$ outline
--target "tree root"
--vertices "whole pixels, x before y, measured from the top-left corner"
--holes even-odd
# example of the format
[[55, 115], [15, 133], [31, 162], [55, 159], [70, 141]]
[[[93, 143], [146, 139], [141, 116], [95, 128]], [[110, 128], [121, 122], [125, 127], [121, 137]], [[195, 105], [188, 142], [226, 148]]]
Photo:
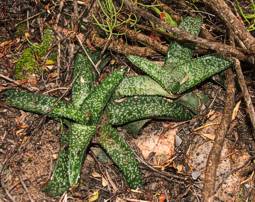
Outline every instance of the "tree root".
[[220, 126], [216, 129], [215, 134], [215, 140], [212, 148], [209, 154], [206, 167], [204, 183], [203, 191], [203, 195], [204, 201], [209, 202], [213, 202], [214, 200], [213, 196], [214, 198], [216, 179], [216, 172], [219, 164], [220, 158], [220, 156], [222, 149], [226, 133], [227, 133], [231, 122], [232, 116], [232, 112], [234, 108], [235, 85], [233, 73], [231, 69], [227, 69], [229, 70], [226, 70], [227, 86], [226, 100], [224, 108], [223, 116], [221, 120]]

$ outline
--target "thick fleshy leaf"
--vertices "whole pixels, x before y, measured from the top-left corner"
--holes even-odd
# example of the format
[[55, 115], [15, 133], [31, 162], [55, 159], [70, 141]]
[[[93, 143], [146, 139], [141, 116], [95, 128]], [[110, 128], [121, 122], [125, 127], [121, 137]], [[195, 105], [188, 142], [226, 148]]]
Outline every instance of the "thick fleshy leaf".
[[232, 63], [230, 60], [227, 60], [221, 57], [216, 56], [212, 55], [207, 55], [209, 56], [205, 56], [194, 59], [188, 63], [183, 64], [181, 68], [176, 68], [172, 70], [169, 79], [171, 82], [174, 80], [180, 84], [179, 86], [180, 86], [178, 90], [177, 89], [173, 89], [171, 84], [165, 87], [170, 90], [171, 88], [171, 92], [180, 94], [194, 87], [212, 76], [230, 67]]
[[[154, 80], [164, 88], [165, 85], [164, 80], [168, 78], [169, 75], [165, 75], [165, 72], [161, 71], [163, 70], [163, 67], [155, 63], [154, 62], [142, 57], [133, 55], [130, 55], [126, 57], [137, 67], [144, 72], [150, 77]], [[166, 88], [165, 90], [167, 90]], [[170, 93], [171, 95], [171, 92]]]
[[75, 109], [72, 104], [69, 104], [55, 97], [52, 97], [44, 95], [32, 93], [24, 91], [20, 91], [11, 89], [10, 90], [6, 90], [4, 93], [5, 97], [5, 102], [9, 105], [16, 108], [27, 111], [45, 115], [55, 118], [65, 118], [73, 120], [79, 122], [84, 122], [85, 118], [84, 114], [79, 110]]
[[208, 97], [200, 91], [195, 91], [193, 92], [187, 93], [182, 96], [181, 97], [177, 99], [177, 103], [178, 102], [182, 104], [187, 108], [193, 112], [194, 114], [198, 114], [202, 107], [207, 105], [209, 100]]
[[53, 173], [50, 180], [47, 184], [45, 188], [42, 190], [44, 191], [51, 196], [57, 196], [61, 195], [66, 191], [68, 190], [70, 186], [68, 178], [68, 148], [67, 150], [68, 145], [66, 144], [70, 134], [69, 133], [70, 131], [67, 132], [62, 135], [61, 148], [58, 157], [58, 159], [55, 164]]
[[147, 76], [135, 76], [133, 77], [128, 77], [122, 80], [122, 81], [116, 90], [114, 96], [114, 98], [118, 98], [130, 96], [149, 95], [156, 95], [168, 97], [173, 97], [155, 81], [149, 77]]
[[83, 55], [81, 54], [77, 54], [75, 59], [74, 66], [74, 70], [73, 75], [74, 81], [72, 89], [72, 101], [74, 106], [78, 108], [80, 107], [86, 98], [91, 92], [91, 91], [94, 87], [94, 80], [93, 67], [89, 59]]
[[70, 185], [71, 186], [77, 185], [78, 181], [80, 177], [81, 170], [83, 163], [85, 155], [86, 150], [93, 136], [95, 135], [96, 131], [96, 126], [87, 126], [79, 124], [75, 124], [73, 123], [70, 129], [71, 131], [69, 138], [68, 157], [68, 177]]
[[[193, 50], [194, 48], [194, 44], [182, 43], [177, 42], [173, 41], [170, 45], [168, 52], [165, 59], [165, 63], [164, 67], [169, 69], [174, 68], [180, 66], [180, 64], [185, 63], [192, 59]], [[199, 34], [201, 25], [202, 25], [202, 19], [199, 17], [185, 17], [181, 23], [180, 22], [179, 28], [193, 35], [193, 36], [197, 36]]]
[[104, 125], [100, 128], [99, 133], [99, 143], [104, 149], [121, 171], [126, 180], [128, 184], [131, 188], [136, 188], [142, 185], [141, 174], [138, 164], [138, 161], [137, 161], [133, 152], [125, 141], [118, 133], [116, 129], [111, 127], [110, 125]]
[[85, 117], [89, 117], [90, 121], [88, 122], [91, 124], [97, 124], [105, 107], [106, 106], [114, 91], [124, 77], [124, 75], [125, 71], [122, 69], [114, 72], [103, 80], [88, 97], [83, 103], [81, 108], [81, 112], [87, 116]]
[[181, 104], [176, 102], [173, 102], [162, 97], [156, 96], [141, 96], [137, 97], [130, 97], [121, 102], [109, 104], [107, 108], [107, 113], [109, 117], [109, 122], [114, 125], [122, 125], [131, 122], [143, 119], [153, 118], [160, 119], [168, 119], [176, 121], [182, 121], [187, 120], [192, 118], [193, 113], [191, 112]]
[[[77, 108], [81, 107], [81, 106], [84, 101], [94, 88], [95, 86], [95, 79], [96, 77], [93, 65], [87, 56], [85, 56], [82, 54], [77, 54], [74, 63], [74, 68], [73, 75], [74, 81], [72, 91], [72, 101], [75, 107]], [[91, 58], [91, 59], [96, 65], [100, 58], [100, 52], [94, 52], [87, 50]], [[98, 68], [100, 72], [106, 65], [109, 62], [110, 58], [106, 53], [102, 58], [102, 60]]]
[[174, 94], [179, 94], [184, 92], [188, 90], [201, 83], [212, 76], [230, 67], [232, 62], [221, 57], [216, 56], [212, 55], [208, 55], [191, 60], [190, 62], [181, 64], [181, 67], [170, 69], [166, 69], [159, 66], [145, 58], [143, 58], [136, 56], [128, 56], [129, 60], [138, 67], [160, 84], [167, 92]]
[[92, 138], [96, 132], [96, 126], [86, 126], [78, 124], [72, 123], [68, 131], [62, 135], [61, 142], [61, 146], [62, 148], [59, 153], [58, 159], [56, 162], [53, 173], [51, 179], [47, 184], [47, 185], [43, 190], [52, 196], [57, 196], [61, 195], [71, 187], [76, 186], [80, 177], [81, 170], [83, 163], [86, 150]]

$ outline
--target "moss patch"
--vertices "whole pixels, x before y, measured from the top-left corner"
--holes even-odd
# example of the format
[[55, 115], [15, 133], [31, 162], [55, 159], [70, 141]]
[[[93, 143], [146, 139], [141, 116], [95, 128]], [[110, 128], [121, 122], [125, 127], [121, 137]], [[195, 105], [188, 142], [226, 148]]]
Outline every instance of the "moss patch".
[[39, 72], [41, 65], [37, 62], [40, 61], [46, 55], [52, 43], [54, 38], [53, 35], [53, 31], [47, 28], [44, 32], [43, 36], [42, 41], [40, 44], [34, 43], [29, 46], [31, 47], [26, 48], [18, 60], [15, 67], [15, 78], [18, 79], [24, 79], [30, 74]]

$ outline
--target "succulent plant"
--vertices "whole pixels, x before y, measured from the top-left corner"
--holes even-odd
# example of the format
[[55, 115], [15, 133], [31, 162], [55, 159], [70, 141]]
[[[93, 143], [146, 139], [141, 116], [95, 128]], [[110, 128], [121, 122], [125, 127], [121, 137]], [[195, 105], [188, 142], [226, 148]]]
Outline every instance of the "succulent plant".
[[[114, 128], [110, 128], [107, 123], [104, 123], [103, 116], [104, 109], [115, 89], [124, 77], [125, 72], [123, 69], [115, 71], [109, 75], [97, 86], [93, 86], [94, 82], [91, 64], [82, 55], [78, 55], [75, 64], [75, 76], [81, 80], [74, 82], [73, 91], [78, 91], [73, 93], [72, 102], [65, 102], [54, 97], [26, 92], [25, 91], [9, 90], [5, 91], [5, 102], [10, 105], [17, 108], [36, 113], [47, 115], [54, 118], [61, 119], [68, 123], [69, 129], [62, 135], [61, 146], [58, 159], [55, 165], [51, 179], [44, 189], [49, 195], [56, 196], [60, 195], [70, 188], [77, 186], [85, 153], [89, 145], [91, 140], [96, 134], [96, 128], [101, 127], [105, 129], [99, 131], [99, 142], [123, 173], [131, 187], [135, 188], [141, 184], [141, 176], [137, 161], [132, 151], [121, 136], [117, 137], [118, 135]], [[107, 145], [114, 142], [115, 150], [111, 149], [113, 145]], [[91, 80], [84, 84], [83, 79]], [[109, 138], [104, 142], [106, 136]], [[113, 130], [115, 134], [110, 134]], [[132, 170], [132, 174], [127, 173]], [[116, 155], [116, 152], [121, 155]], [[87, 71], [91, 71], [89, 74]]]
[[[101, 146], [121, 171], [124, 177], [131, 188], [136, 188], [142, 185], [142, 178], [138, 163], [132, 150], [113, 126], [126, 124], [132, 131], [137, 133], [144, 124], [151, 119], [170, 119], [175, 121], [190, 120], [197, 111], [200, 104], [201, 97], [191, 94], [187, 94], [180, 97], [182, 93], [189, 90], [211, 76], [225, 69], [231, 65], [231, 61], [222, 58], [217, 56], [204, 56], [196, 59], [192, 59], [192, 54], [194, 47], [192, 44], [181, 44], [173, 41], [163, 66], [159, 66], [147, 59], [135, 56], [128, 56], [129, 60], [139, 68], [145, 72], [148, 76], [125, 77], [125, 70], [122, 69], [114, 71], [103, 80], [96, 86], [96, 75], [88, 58], [80, 54], [77, 55], [74, 65], [74, 80], [72, 90], [72, 97], [71, 102], [66, 102], [54, 97], [14, 90], [8, 90], [4, 92], [5, 96], [5, 102], [11, 106], [24, 110], [40, 114], [43, 114], [56, 119], [61, 119], [68, 124], [68, 130], [62, 135], [61, 142], [61, 147], [58, 160], [56, 162], [52, 176], [44, 190], [54, 196], [60, 195], [71, 187], [76, 187], [79, 181], [82, 164], [87, 150], [93, 137], [97, 135], [96, 139]], [[183, 20], [179, 27], [195, 35], [199, 33], [201, 23], [201, 19], [188, 17]], [[90, 55], [95, 64], [98, 59], [98, 53]], [[100, 69], [109, 59], [108, 57], [104, 57]]]
[[[172, 95], [181, 94], [199, 84], [210, 77], [226, 69], [231, 66], [232, 63], [233, 62], [220, 56], [208, 55], [192, 59], [192, 57], [194, 46], [189, 44], [181, 44], [177, 42], [173, 42], [170, 46], [165, 60], [165, 64], [161, 66], [145, 58], [140, 57], [132, 55], [128, 56], [128, 59], [136, 66], [161, 85], [168, 93]], [[179, 27], [190, 33], [194, 35], [198, 35], [200, 31], [200, 27], [202, 22], [200, 18], [196, 18], [186, 17], [182, 22]]]

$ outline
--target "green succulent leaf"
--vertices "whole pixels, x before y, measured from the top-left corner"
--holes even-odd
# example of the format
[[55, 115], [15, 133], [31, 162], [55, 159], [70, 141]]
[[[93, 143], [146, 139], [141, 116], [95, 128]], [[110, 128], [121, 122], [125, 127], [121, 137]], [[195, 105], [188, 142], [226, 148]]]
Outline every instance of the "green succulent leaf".
[[49, 96], [32, 93], [24, 91], [18, 91], [13, 89], [9, 89], [4, 92], [5, 98], [5, 102], [9, 105], [13, 107], [27, 111], [45, 115], [55, 118], [65, 118], [73, 120], [79, 122], [84, 122], [85, 118], [84, 114], [80, 111], [74, 108], [73, 105], [67, 103], [58, 99], [58, 98]]
[[[68, 178], [68, 148], [67, 150], [68, 145], [62, 144], [61, 147], [62, 147], [59, 153], [59, 154], [58, 158], [54, 167], [54, 171], [53, 172], [50, 180], [44, 188], [43, 191], [47, 193], [49, 195], [54, 197], [57, 196], [61, 195], [66, 191], [68, 190], [70, 186]], [[69, 140], [69, 132], [62, 134], [63, 137], [61, 138], [63, 139], [62, 143], [65, 143], [68, 138]]]
[[124, 79], [123, 80], [115, 91], [114, 98], [119, 98], [129, 96], [149, 95], [156, 95], [168, 97], [172, 97], [172, 95], [171, 95], [165, 90], [155, 81], [149, 77], [147, 76], [136, 76], [132, 77], [128, 77]]
[[182, 29], [182, 30], [187, 32], [193, 35], [194, 36], [198, 36], [200, 32], [202, 23], [202, 18], [198, 16], [196, 17], [187, 16], [186, 18], [185, 16], [179, 25], [178, 28]]
[[73, 123], [70, 129], [71, 133], [69, 138], [68, 157], [68, 175], [70, 186], [72, 186], [77, 185], [80, 175], [81, 170], [85, 155], [86, 150], [93, 136], [95, 135], [96, 131], [96, 126], [87, 126]]
[[[200, 91], [195, 91], [197, 92], [193, 92], [187, 93], [175, 100], [177, 101], [174, 101], [180, 103], [189, 110], [193, 112], [194, 114], [198, 114], [201, 108], [207, 104], [208, 102], [208, 97], [205, 95]], [[126, 129], [126, 131], [136, 137], [144, 126], [146, 124], [150, 121], [150, 119], [146, 119], [144, 120], [140, 120], [129, 123], [123, 126], [124, 129]], [[152, 94], [150, 92], [150, 89], [146, 89], [148, 90], [148, 94]]]
[[113, 128], [109, 125], [103, 125], [99, 130], [99, 143], [111, 158], [115, 164], [116, 164], [123, 174], [128, 184], [131, 188], [136, 188], [142, 185], [141, 174], [138, 164], [138, 161], [137, 161], [133, 152], [130, 148], [129, 146], [124, 140], [118, 133], [116, 129]]
[[89, 117], [90, 119], [89, 124], [94, 124], [98, 123], [99, 120], [104, 109], [112, 95], [114, 91], [124, 77], [125, 70], [122, 69], [114, 72], [103, 80], [88, 97], [84, 102], [82, 105], [81, 109], [82, 113]]
[[[192, 59], [193, 50], [195, 45], [186, 43], [181, 44], [177, 42], [172, 42], [170, 45], [168, 52], [165, 59], [165, 63], [164, 67], [170, 69], [180, 66], [180, 64], [185, 63]], [[181, 23], [180, 22], [179, 28], [193, 35], [193, 36], [197, 36], [199, 34], [202, 23], [202, 19], [199, 17], [185, 17]]]
[[56, 118], [65, 118], [73, 120], [79, 123], [85, 123], [89, 122], [91, 124], [98, 122], [103, 110], [115, 89], [119, 84], [124, 77], [125, 70], [120, 70], [114, 72], [109, 76], [104, 79], [87, 98], [82, 105], [81, 110], [76, 108], [72, 103], [67, 103], [50, 96], [36, 94], [23, 91], [9, 90], [5, 91], [5, 102], [11, 106], [24, 110], [40, 114], [45, 114], [51, 117]]
[[121, 102], [115, 103], [117, 102], [111, 103], [107, 106], [107, 114], [109, 118], [109, 122], [114, 125], [122, 125], [131, 122], [143, 119], [154, 118], [159, 119], [168, 119], [176, 121], [181, 121], [188, 120], [192, 118], [193, 114], [181, 104], [176, 102], [173, 102], [162, 97], [156, 96], [140, 96], [138, 97], [130, 97]]
[[[97, 76], [95, 74], [93, 65], [88, 57], [83, 55], [83, 54], [78, 53], [75, 58], [73, 75], [74, 81], [72, 91], [72, 101], [74, 105], [76, 108], [80, 108], [82, 104], [84, 101], [94, 88], [95, 84], [95, 80]], [[86, 50], [90, 56], [91, 60], [96, 64], [100, 58], [100, 52], [93, 52], [88, 49], [86, 49]], [[98, 68], [100, 72], [106, 65], [109, 62], [110, 58], [106, 53], [102, 58], [102, 60]]]
[[74, 71], [73, 76], [75, 80], [74, 81], [72, 89], [72, 101], [75, 107], [79, 108], [82, 104], [86, 98], [91, 92], [94, 87], [94, 80], [95, 80], [93, 72], [93, 67], [91, 63], [88, 58], [81, 54], [77, 54], [74, 63]]
[[[177, 42], [173, 42], [170, 46], [169, 50], [166, 57], [165, 63], [163, 67], [158, 65], [153, 62], [141, 57], [129, 55], [128, 58], [131, 62], [161, 85], [169, 94], [179, 94], [184, 92], [190, 89], [199, 84], [210, 77], [224, 70], [230, 66], [232, 62], [221, 57], [209, 55], [194, 59], [192, 59], [192, 53], [195, 45], [185, 43], [181, 44]], [[196, 36], [199, 34], [202, 22], [201, 18], [186, 17], [180, 24], [179, 28]]]
[[177, 99], [177, 103], [178, 102], [182, 104], [187, 108], [193, 112], [194, 114], [198, 114], [202, 107], [203, 106], [205, 106], [208, 102], [209, 101], [208, 96], [207, 96], [200, 91], [195, 91], [197, 92], [192, 92], [184, 94], [184, 95]]
[[226, 69], [231, 66], [232, 62], [223, 58], [212, 55], [208, 55], [191, 60], [190, 62], [181, 64], [181, 67], [170, 69], [165, 69], [148, 60], [148, 59], [136, 56], [128, 56], [129, 60], [138, 67], [160, 84], [167, 92], [174, 94], [179, 94], [184, 92], [190, 89], [204, 81], [210, 77]]
[[51, 179], [47, 184], [47, 185], [43, 190], [52, 196], [57, 196], [61, 195], [71, 187], [76, 186], [80, 177], [81, 170], [83, 161], [84, 161], [85, 152], [92, 138], [96, 132], [96, 126], [86, 126], [78, 124], [72, 123], [72, 124], [68, 131], [62, 135], [61, 141], [61, 145], [62, 149], [60, 150], [58, 159], [56, 162], [53, 173]]
[[[165, 71], [162, 70], [164, 70], [163, 67], [145, 58], [133, 55], [126, 56], [130, 61], [133, 64], [148, 75], [150, 77], [154, 80], [164, 88], [164, 80], [166, 77], [167, 79], [169, 75], [165, 75]], [[165, 90], [167, 90], [166, 88]]]
[[172, 83], [173, 80], [178, 83], [180, 82], [180, 86], [178, 90], [173, 89], [170, 85], [166, 86], [167, 90], [172, 88], [171, 92], [180, 94], [194, 87], [212, 76], [230, 67], [232, 63], [230, 60], [227, 60], [221, 57], [216, 56], [212, 55], [207, 55], [209, 56], [205, 56], [194, 59], [188, 63], [183, 64], [181, 68], [176, 68], [172, 70], [169, 79]]

